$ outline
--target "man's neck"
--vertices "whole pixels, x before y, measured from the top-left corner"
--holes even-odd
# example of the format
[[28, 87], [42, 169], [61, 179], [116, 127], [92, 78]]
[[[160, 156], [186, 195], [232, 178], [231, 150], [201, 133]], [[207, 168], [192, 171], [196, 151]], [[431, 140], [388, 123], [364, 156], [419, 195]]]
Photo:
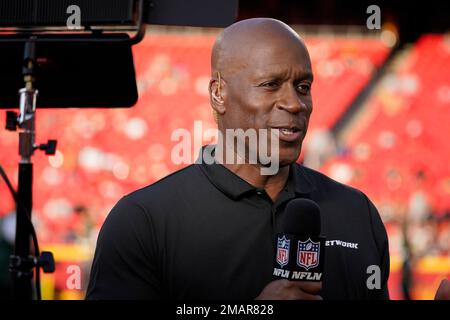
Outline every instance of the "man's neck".
[[262, 175], [261, 170], [262, 166], [259, 164], [250, 164], [246, 163], [242, 164], [229, 164], [224, 161], [225, 158], [219, 154], [215, 154], [215, 159], [224, 166], [231, 171], [250, 184], [257, 188], [264, 189], [274, 203], [278, 196], [285, 186], [289, 176], [289, 166], [281, 167], [275, 175]]

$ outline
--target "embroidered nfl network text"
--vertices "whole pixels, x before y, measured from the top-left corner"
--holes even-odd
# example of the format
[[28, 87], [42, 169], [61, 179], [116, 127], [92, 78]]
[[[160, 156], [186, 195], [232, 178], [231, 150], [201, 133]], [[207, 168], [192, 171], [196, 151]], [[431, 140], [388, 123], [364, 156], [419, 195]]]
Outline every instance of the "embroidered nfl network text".
[[339, 246], [354, 249], [359, 249], [358, 247], [359, 243], [346, 242], [339, 240], [328, 240], [325, 242], [325, 246]]

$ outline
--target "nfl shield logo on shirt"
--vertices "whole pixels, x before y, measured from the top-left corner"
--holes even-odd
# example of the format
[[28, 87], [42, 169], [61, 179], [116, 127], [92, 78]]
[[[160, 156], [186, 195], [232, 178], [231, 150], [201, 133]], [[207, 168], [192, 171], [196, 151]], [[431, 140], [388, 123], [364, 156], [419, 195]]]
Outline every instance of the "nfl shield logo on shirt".
[[282, 238], [278, 237], [277, 245], [277, 249], [276, 260], [280, 267], [283, 267], [288, 264], [289, 258], [290, 240], [286, 239], [285, 235]]
[[298, 241], [297, 261], [297, 265], [304, 268], [308, 270], [315, 267], [319, 265], [320, 247], [320, 242], [315, 242], [310, 239], [306, 241]]

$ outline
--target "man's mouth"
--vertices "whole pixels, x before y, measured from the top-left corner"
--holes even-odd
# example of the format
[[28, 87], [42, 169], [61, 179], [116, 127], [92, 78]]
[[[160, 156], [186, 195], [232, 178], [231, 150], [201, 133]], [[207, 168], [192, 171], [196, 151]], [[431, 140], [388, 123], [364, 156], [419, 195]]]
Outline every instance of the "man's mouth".
[[285, 135], [289, 135], [293, 134], [298, 131], [300, 130], [293, 128], [282, 128], [280, 129], [281, 133], [283, 133]]
[[289, 142], [293, 142], [297, 141], [301, 138], [302, 132], [299, 127], [275, 127], [271, 129], [276, 129], [280, 132], [278, 136], [281, 141]]

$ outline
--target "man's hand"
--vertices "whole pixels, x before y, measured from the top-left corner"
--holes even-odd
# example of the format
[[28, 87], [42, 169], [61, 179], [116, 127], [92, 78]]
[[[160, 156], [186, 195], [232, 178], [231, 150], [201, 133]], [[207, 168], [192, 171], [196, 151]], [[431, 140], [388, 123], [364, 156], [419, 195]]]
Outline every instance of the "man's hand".
[[256, 297], [256, 300], [323, 300], [321, 296], [316, 294], [321, 290], [322, 286], [322, 282], [289, 281], [289, 280], [282, 279], [270, 282], [262, 291], [258, 297]]
[[450, 300], [450, 281], [447, 279], [443, 279], [445, 280], [442, 280], [439, 287], [437, 291], [434, 299], [437, 300]]

